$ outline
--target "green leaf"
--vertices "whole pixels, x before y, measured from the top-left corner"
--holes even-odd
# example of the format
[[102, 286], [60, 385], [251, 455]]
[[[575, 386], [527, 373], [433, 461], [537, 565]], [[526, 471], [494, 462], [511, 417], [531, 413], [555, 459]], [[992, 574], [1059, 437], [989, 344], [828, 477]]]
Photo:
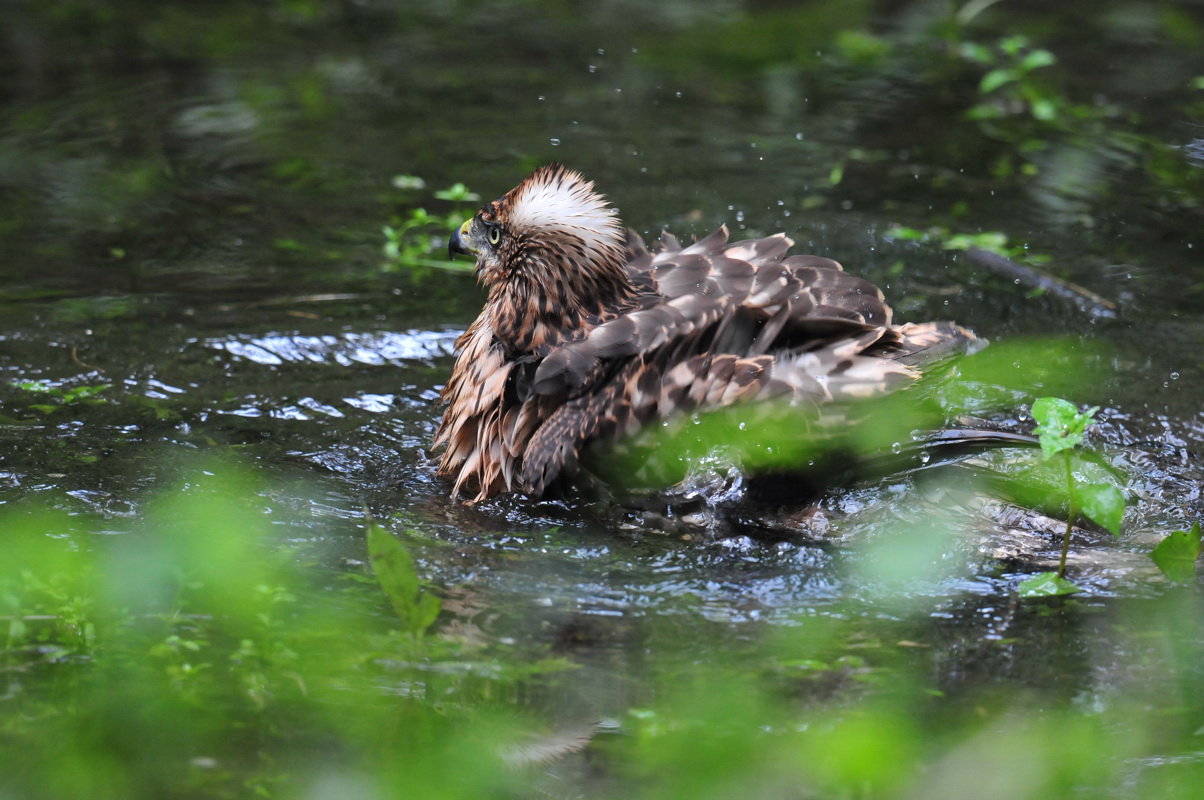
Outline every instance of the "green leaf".
[[1009, 37], [999, 39], [999, 47], [1006, 53], [1012, 56], [1017, 56], [1020, 50], [1028, 45], [1028, 37], [1019, 34]]
[[1001, 118], [1007, 114], [1001, 107], [993, 103], [984, 103], [973, 106], [965, 112], [965, 118], [971, 120], [989, 120]]
[[442, 200], [461, 202], [476, 202], [480, 200], [480, 196], [476, 193], [469, 191], [463, 183], [458, 182], [448, 189], [435, 192], [435, 198]]
[[1057, 116], [1057, 109], [1052, 101], [1045, 99], [1038, 99], [1031, 102], [1031, 112], [1033, 117], [1039, 120], [1045, 121], [1049, 121], [1053, 119]]
[[895, 226], [886, 231], [885, 236], [892, 239], [896, 239], [912, 241], [923, 241], [927, 236], [927, 232], [903, 226]]
[[959, 53], [964, 59], [983, 64], [993, 63], [996, 59], [992, 51], [988, 48], [980, 44], [972, 42], [962, 42], [959, 48]]
[[405, 632], [420, 635], [434, 622], [439, 613], [441, 604], [439, 599], [433, 595], [425, 592], [415, 570], [412, 557], [395, 537], [378, 524], [370, 523], [368, 529], [369, 554], [373, 569], [380, 584], [388, 596]]
[[1025, 599], [1067, 595], [1082, 591], [1080, 587], [1062, 577], [1058, 576], [1056, 572], [1047, 572], [1038, 574], [1020, 583], [1018, 587], [1020, 597]]
[[1031, 71], [1038, 68], [1052, 65], [1056, 63], [1056, 59], [1054, 55], [1046, 50], [1038, 49], [1027, 54], [1021, 61], [1019, 67], [1025, 72]]
[[1063, 399], [1044, 397], [1036, 400], [1032, 406], [1032, 416], [1039, 423], [1034, 432], [1038, 435], [1045, 458], [1049, 458], [1061, 451], [1073, 448], [1082, 442], [1086, 425], [1091, 422], [1098, 407], [1094, 407], [1080, 414], [1073, 404]]
[[1121, 525], [1125, 508], [1125, 502], [1122, 492], [1114, 485], [1103, 483], [1075, 485], [1074, 492], [1076, 503], [1085, 515], [1117, 536], [1121, 534]]
[[1151, 553], [1151, 558], [1166, 577], [1175, 582], [1186, 583], [1196, 579], [1196, 562], [1201, 552], [1201, 523], [1195, 522], [1190, 531], [1175, 531], [1160, 542]]
[[70, 389], [63, 394], [63, 403], [69, 403], [90, 398], [95, 395], [110, 388], [111, 384], [106, 383], [104, 384], [90, 385], [81, 386]]
[[986, 94], [991, 92], [1008, 83], [1018, 80], [1018, 75], [1013, 69], [996, 69], [987, 73], [983, 78], [980, 84], [979, 89], [980, 93]]
[[976, 234], [958, 234], [949, 236], [942, 245], [943, 249], [958, 250], [967, 250], [973, 248], [978, 248], [1006, 256], [1007, 235], [1001, 232], [988, 231]]
[[16, 381], [11, 384], [16, 388], [20, 389], [24, 391], [40, 393], [47, 393], [51, 391], [51, 387], [46, 383], [39, 381]]

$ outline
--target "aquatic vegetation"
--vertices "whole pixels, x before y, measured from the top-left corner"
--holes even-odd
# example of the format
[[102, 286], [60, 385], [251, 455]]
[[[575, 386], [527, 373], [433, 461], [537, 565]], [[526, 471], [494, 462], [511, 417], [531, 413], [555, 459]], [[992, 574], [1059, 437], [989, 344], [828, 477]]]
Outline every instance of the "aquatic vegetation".
[[1042, 573], [1020, 583], [1019, 590], [1023, 598], [1065, 594], [1079, 591], [1078, 587], [1065, 579], [1066, 561], [1073, 526], [1081, 513], [1119, 537], [1125, 508], [1124, 495], [1114, 482], [1086, 482], [1076, 475], [1073, 451], [1083, 442], [1086, 426], [1093, 421], [1097, 406], [1080, 413], [1072, 403], [1059, 398], [1042, 397], [1032, 404], [1032, 416], [1038, 423], [1036, 431], [1045, 461], [1057, 461], [1065, 477], [1064, 489], [1068, 508], [1060, 562], [1056, 573]]
[[[435, 191], [434, 199], [453, 204], [450, 212], [441, 215], [428, 213], [423, 207], [411, 208], [404, 215], [396, 215], [382, 229], [386, 239], [383, 250], [388, 260], [385, 270], [404, 268], [421, 273], [434, 268], [458, 271], [471, 271], [472, 266], [443, 258], [449, 236], [459, 227], [464, 218], [464, 204], [478, 202], [481, 196], [468, 190], [464, 183], [457, 183], [446, 190]], [[410, 194], [425, 188], [425, 181], [415, 176], [399, 175], [392, 179], [393, 186], [406, 194], [408, 204]]]
[[[966, 118], [977, 121], [998, 120], [1020, 113], [1026, 113], [1036, 120], [1047, 122], [1054, 120], [1059, 114], [1059, 98], [1045, 90], [1036, 79], [1035, 70], [1056, 64], [1056, 57], [1048, 50], [1032, 47], [1027, 37], [1018, 35], [1000, 39], [995, 47], [988, 47], [972, 41], [963, 42], [959, 53], [966, 59], [989, 69], [979, 82], [978, 91], [986, 99], [966, 112]], [[994, 132], [998, 130], [993, 126], [984, 126], [987, 131]]]
[[54, 385], [46, 381], [16, 381], [11, 384], [17, 389], [35, 396], [41, 395], [54, 402], [50, 403], [32, 403], [27, 407], [45, 414], [52, 413], [66, 406], [78, 403], [83, 404], [104, 404], [106, 399], [97, 395], [112, 387], [110, 383], [84, 384], [68, 387]]
[[1009, 245], [1007, 233], [999, 231], [985, 231], [971, 234], [954, 232], [943, 226], [935, 226], [923, 231], [904, 226], [894, 225], [883, 234], [890, 239], [919, 242], [934, 241], [947, 250], [966, 250], [977, 248], [1009, 258], [1022, 260], [1035, 264], [1044, 264], [1050, 261], [1051, 257], [1045, 254], [1031, 253], [1026, 245]]
[[394, 610], [401, 621], [403, 632], [419, 637], [436, 621], [441, 605], [439, 598], [423, 588], [416, 574], [412, 558], [402, 545], [380, 525], [370, 522], [368, 529], [369, 556], [377, 579], [388, 595]]

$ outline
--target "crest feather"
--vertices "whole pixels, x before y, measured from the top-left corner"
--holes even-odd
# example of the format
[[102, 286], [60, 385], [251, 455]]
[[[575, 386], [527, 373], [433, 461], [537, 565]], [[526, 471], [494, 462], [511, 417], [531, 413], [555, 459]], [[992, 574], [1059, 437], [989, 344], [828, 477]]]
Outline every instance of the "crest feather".
[[561, 232], [576, 236], [583, 240], [591, 251], [612, 250], [622, 245], [623, 233], [615, 210], [610, 207], [604, 196], [594, 190], [594, 183], [555, 162], [539, 168], [529, 176], [504, 199], [505, 216], [514, 229], [547, 232]]

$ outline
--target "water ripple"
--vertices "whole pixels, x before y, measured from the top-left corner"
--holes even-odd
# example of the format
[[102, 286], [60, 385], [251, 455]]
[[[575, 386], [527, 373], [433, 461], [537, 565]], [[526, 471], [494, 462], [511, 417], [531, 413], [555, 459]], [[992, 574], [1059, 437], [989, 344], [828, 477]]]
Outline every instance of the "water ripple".
[[370, 365], [400, 365], [417, 360], [427, 362], [452, 354], [459, 331], [412, 330], [405, 332], [352, 333], [317, 336], [278, 334], [256, 337], [237, 335], [229, 337], [208, 339], [204, 343], [207, 347], [226, 352], [236, 357], [266, 365], [279, 365], [285, 363], [320, 363], [333, 362], [346, 366], [356, 363]]

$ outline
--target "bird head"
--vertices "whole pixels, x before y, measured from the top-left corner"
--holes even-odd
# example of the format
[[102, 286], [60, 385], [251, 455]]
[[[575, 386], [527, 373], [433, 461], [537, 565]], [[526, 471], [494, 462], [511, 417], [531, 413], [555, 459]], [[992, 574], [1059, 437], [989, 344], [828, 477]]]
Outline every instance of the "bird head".
[[509, 284], [524, 284], [529, 291], [559, 292], [561, 297], [571, 296], [575, 288], [586, 289], [610, 272], [622, 275], [626, 257], [622, 231], [615, 211], [594, 188], [594, 184], [556, 162], [538, 169], [507, 194], [486, 206], [459, 227], [449, 242], [449, 256], [470, 255], [477, 259], [477, 276], [490, 290]]

